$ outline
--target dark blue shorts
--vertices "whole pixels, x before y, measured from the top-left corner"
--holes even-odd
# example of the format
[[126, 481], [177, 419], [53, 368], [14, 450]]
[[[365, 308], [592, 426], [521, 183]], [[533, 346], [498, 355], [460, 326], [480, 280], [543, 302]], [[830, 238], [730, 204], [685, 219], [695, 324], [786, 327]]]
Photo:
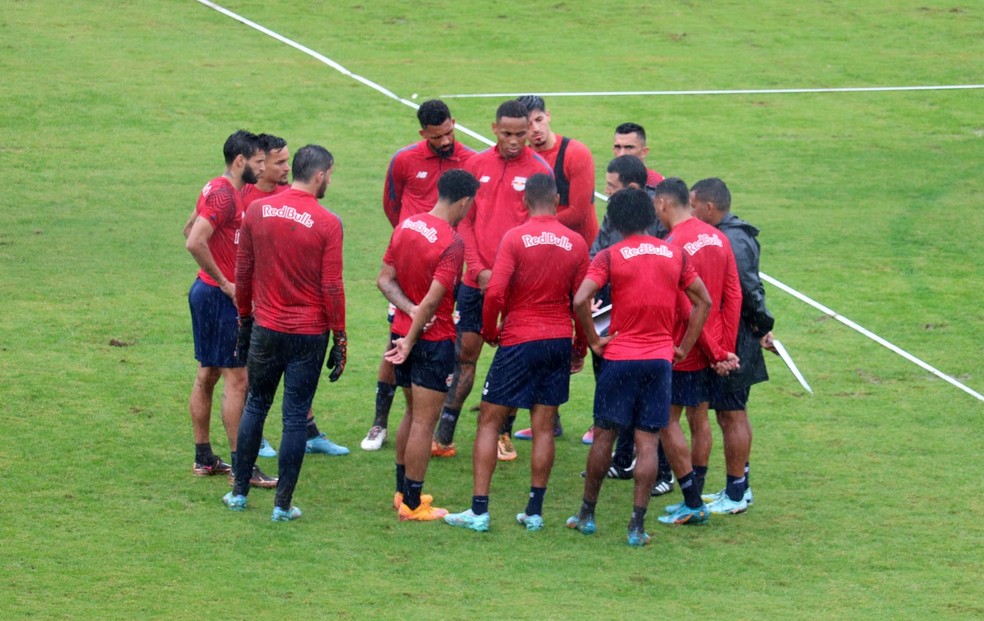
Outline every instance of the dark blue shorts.
[[711, 378], [709, 400], [710, 401], [709, 408], [719, 412], [722, 411], [735, 411], [746, 410], [750, 392], [750, 387], [732, 390], [724, 390], [724, 380], [715, 373]]
[[199, 278], [192, 285], [188, 297], [192, 320], [195, 353], [195, 357], [203, 367], [217, 367], [222, 368], [243, 367], [246, 363], [236, 359], [234, 355], [238, 336], [238, 312], [231, 299], [221, 291], [219, 287], [208, 285]]
[[695, 406], [710, 399], [710, 387], [708, 373], [714, 373], [712, 369], [707, 368], [697, 371], [672, 371], [672, 378], [671, 404], [678, 406]]
[[482, 311], [484, 296], [480, 289], [469, 286], [462, 283], [459, 287], [456, 300], [459, 317], [457, 328], [457, 332], [466, 332], [481, 333], [482, 325]]
[[620, 361], [604, 360], [597, 380], [594, 405], [594, 419], [597, 426], [604, 429], [631, 427], [654, 434], [668, 425], [671, 390], [671, 362], [664, 360]]
[[[412, 349], [408, 358], [401, 364], [394, 367], [396, 383], [402, 387], [409, 387], [413, 385], [441, 392], [447, 392], [452, 381], [455, 359], [454, 340], [432, 341], [418, 340]], [[395, 333], [390, 335], [393, 340], [401, 337]]]
[[499, 346], [487, 374], [484, 386], [482, 400], [493, 404], [528, 409], [535, 405], [558, 406], [568, 401], [572, 348], [571, 339], [560, 338], [532, 341], [511, 346]]

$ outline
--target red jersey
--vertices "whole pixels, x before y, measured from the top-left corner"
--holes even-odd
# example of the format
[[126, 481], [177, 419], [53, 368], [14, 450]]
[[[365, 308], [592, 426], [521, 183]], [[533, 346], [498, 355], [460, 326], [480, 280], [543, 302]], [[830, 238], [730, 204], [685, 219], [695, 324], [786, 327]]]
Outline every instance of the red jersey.
[[528, 220], [528, 212], [523, 203], [526, 180], [536, 173], [553, 174], [549, 165], [529, 147], [525, 147], [517, 157], [507, 160], [502, 157], [497, 148], [493, 146], [471, 158], [464, 167], [476, 177], [480, 183], [473, 205], [466, 216], [458, 226], [458, 230], [464, 240], [466, 269], [463, 283], [478, 288], [477, 277], [480, 272], [492, 267], [500, 242], [507, 231]]
[[604, 358], [608, 360], [647, 360], [660, 359], [672, 361], [674, 356], [674, 333], [678, 292], [685, 289], [693, 283], [697, 275], [680, 249], [650, 235], [633, 235], [598, 253], [585, 276], [601, 286], [611, 282], [612, 311], [609, 334], [617, 334], [604, 349]]
[[647, 168], [647, 186], [655, 188], [658, 184], [664, 180], [664, 176], [658, 172], [654, 170]]
[[254, 184], [245, 184], [241, 191], [243, 198], [244, 205], [248, 206], [254, 201], [262, 198], [266, 198], [275, 195], [288, 189], [291, 185], [276, 185], [272, 191], [263, 191]]
[[[734, 257], [728, 238], [714, 227], [692, 217], [675, 226], [665, 240], [683, 250], [690, 264], [704, 283], [712, 299], [711, 310], [702, 330], [698, 343], [684, 360], [673, 366], [676, 371], [696, 371], [705, 368], [711, 363], [725, 360], [728, 352], [734, 352], [742, 300], [741, 288]], [[686, 331], [692, 305], [685, 293], [681, 292], [678, 298], [678, 320], [675, 335], [677, 342], [681, 341]]]
[[[563, 146], [564, 137], [557, 134], [554, 147], [537, 153], [553, 168], [560, 196], [560, 201], [557, 211], [557, 217], [560, 223], [578, 233], [590, 247], [600, 230], [594, 205], [595, 175], [593, 157], [589, 149], [581, 142], [568, 138], [566, 147]], [[563, 147], [564, 153], [562, 168], [558, 169], [557, 162], [559, 153]]]
[[[587, 245], [581, 237], [560, 223], [556, 216], [544, 215], [535, 217], [506, 233], [499, 249], [485, 294], [483, 308], [483, 337], [489, 342], [499, 341], [501, 345], [514, 345], [530, 341], [571, 337], [573, 328], [572, 300], [585, 275], [589, 262]], [[498, 320], [501, 313], [504, 317], [500, 333]]]
[[[395, 268], [397, 281], [404, 294], [417, 305], [423, 300], [435, 280], [445, 287], [445, 294], [436, 311], [434, 325], [420, 336], [421, 340], [433, 341], [454, 340], [456, 333], [453, 319], [454, 301], [454, 289], [460, 276], [464, 259], [464, 243], [448, 222], [429, 213], [423, 213], [406, 219], [396, 227], [382, 262]], [[396, 309], [391, 331], [405, 337], [412, 326], [412, 318], [402, 310]]]
[[385, 180], [383, 199], [383, 208], [388, 219], [394, 227], [407, 217], [428, 212], [435, 206], [438, 197], [437, 182], [442, 173], [448, 170], [462, 168], [465, 162], [476, 153], [473, 149], [457, 142], [451, 157], [442, 158], [430, 148], [426, 139], [400, 149], [391, 159]]
[[[210, 181], [203, 187], [196, 205], [196, 216], [206, 219], [214, 230], [208, 241], [208, 248], [218, 268], [227, 280], [234, 283], [236, 274], [236, 247], [245, 204], [240, 193], [235, 188], [227, 177], [221, 176]], [[217, 282], [202, 269], [198, 272], [198, 276], [205, 283], [212, 286], [218, 286]]]
[[342, 225], [338, 217], [323, 207], [312, 194], [292, 187], [269, 198], [255, 201], [247, 208], [242, 224], [236, 271], [237, 279], [236, 300], [240, 316], [254, 315], [256, 324], [280, 332], [311, 335], [345, 330], [345, 301], [342, 274]]

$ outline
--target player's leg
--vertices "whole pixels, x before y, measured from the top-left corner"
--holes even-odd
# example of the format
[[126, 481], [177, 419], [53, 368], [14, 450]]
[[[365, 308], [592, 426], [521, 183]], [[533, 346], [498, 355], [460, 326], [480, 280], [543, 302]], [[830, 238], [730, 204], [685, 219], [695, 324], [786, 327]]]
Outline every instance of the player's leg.
[[236, 452], [238, 431], [246, 398], [247, 387], [247, 372], [245, 367], [221, 368], [221, 374], [223, 381], [223, 391], [221, 409], [222, 421], [229, 440], [230, 451]]
[[750, 439], [747, 410], [722, 410], [717, 412], [717, 419], [722, 431], [727, 479], [724, 494], [711, 504], [711, 511], [717, 513], [740, 513], [747, 509], [747, 502], [744, 498], [746, 486], [745, 470], [749, 455]]
[[685, 410], [691, 437], [691, 457], [699, 489], [703, 492], [712, 444], [712, 438], [708, 415], [708, 402], [704, 401], [694, 406], [688, 406]]
[[[457, 325], [458, 337], [455, 344], [455, 362], [451, 384], [441, 412], [440, 423], [433, 439], [442, 447], [451, 447], [461, 410], [473, 387], [477, 363], [483, 346], [483, 341], [481, 336], [483, 295], [480, 289], [461, 284], [458, 289], [456, 300], [459, 319]], [[446, 456], [451, 456], [454, 452], [448, 452]]]
[[[223, 318], [228, 299], [219, 288], [207, 285], [197, 278], [189, 290], [188, 298], [192, 324], [195, 358], [200, 363], [189, 398], [189, 413], [192, 423], [195, 447], [195, 464], [192, 471], [197, 475], [204, 476], [230, 472], [230, 467], [213, 453], [210, 441], [210, 420], [215, 386], [221, 375], [221, 367], [226, 365], [227, 356], [233, 352], [223, 352], [219, 339], [222, 335]], [[221, 298], [226, 298], [225, 304]]]
[[283, 431], [279, 454], [279, 474], [273, 519], [277, 521], [291, 520], [301, 515], [292, 505], [293, 494], [297, 484], [303, 463], [307, 438], [307, 419], [319, 382], [328, 344], [328, 334], [318, 335], [288, 335], [282, 339], [287, 356], [284, 373], [283, 416]]
[[[388, 420], [397, 387], [395, 376], [394, 365], [386, 360], [385, 357], [381, 357], [377, 378], [377, 386], [375, 398], [375, 411], [373, 423], [360, 445], [363, 450], [372, 451], [379, 450], [386, 441], [388, 434]], [[386, 351], [392, 347], [392, 339], [387, 339]]]
[[215, 386], [221, 376], [221, 369], [214, 367], [199, 367], [196, 375], [189, 399], [189, 411], [192, 423], [195, 447], [195, 474], [211, 474], [216, 464], [221, 461], [213, 454], [210, 443], [210, 418]]
[[651, 491], [657, 476], [657, 446], [659, 439], [659, 434], [657, 430], [635, 428], [634, 433], [636, 452], [636, 465], [634, 469], [634, 484], [633, 509], [628, 526], [628, 543], [633, 546], [645, 545], [650, 540], [645, 528], [645, 520], [651, 495]]
[[660, 428], [660, 439], [672, 469], [676, 476], [685, 501], [676, 507], [675, 511], [659, 518], [661, 522], [672, 524], [694, 524], [706, 521], [708, 514], [696, 484], [690, 450], [680, 425], [678, 416], [674, 418], [669, 416], [669, 406], [672, 399], [670, 386], [673, 378], [668, 361], [657, 361], [662, 368], [655, 368], [653, 387], [660, 386], [659, 390], [652, 393], [660, 395], [650, 400], [655, 408], [660, 402], [665, 403], [665, 426], [657, 422], [649, 423], [655, 428]]

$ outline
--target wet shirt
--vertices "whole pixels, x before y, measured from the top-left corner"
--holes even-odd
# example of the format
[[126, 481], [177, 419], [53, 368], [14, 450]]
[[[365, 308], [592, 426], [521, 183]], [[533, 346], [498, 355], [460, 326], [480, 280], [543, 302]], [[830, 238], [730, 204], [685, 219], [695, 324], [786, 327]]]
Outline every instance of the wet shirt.
[[[573, 325], [572, 300], [585, 275], [588, 265], [587, 244], [579, 235], [559, 222], [557, 216], [535, 216], [524, 224], [507, 232], [502, 241], [485, 294], [483, 309], [483, 338], [492, 343], [498, 338], [500, 344], [508, 346], [536, 340], [572, 337]], [[504, 317], [500, 334], [498, 325], [500, 313]]]
[[[557, 209], [557, 218], [560, 223], [578, 233], [590, 247], [598, 233], [599, 227], [594, 204], [595, 176], [593, 157], [589, 149], [583, 143], [569, 138], [563, 160], [563, 172], [568, 184], [567, 202], [562, 199]], [[557, 161], [564, 137], [557, 134], [554, 148], [537, 153], [554, 169], [557, 176]]]
[[463, 283], [472, 287], [478, 287], [477, 278], [480, 272], [492, 267], [500, 242], [507, 231], [528, 220], [528, 213], [523, 203], [526, 181], [531, 176], [538, 173], [553, 174], [550, 166], [529, 147], [525, 147], [517, 157], [508, 160], [503, 158], [496, 147], [492, 147], [470, 158], [464, 168], [473, 174], [480, 183], [473, 205], [466, 216], [458, 226], [458, 230], [465, 243], [465, 257], [466, 269]]
[[311, 193], [291, 188], [273, 196], [255, 201], [247, 209], [242, 224], [237, 262], [236, 300], [240, 316], [253, 314], [257, 324], [272, 330], [295, 334], [322, 334], [329, 330], [340, 331], [345, 330], [345, 300], [342, 273], [342, 224], [337, 216], [322, 206]]
[[[420, 339], [430, 341], [454, 340], [456, 335], [453, 319], [454, 289], [460, 276], [464, 258], [464, 243], [449, 223], [428, 213], [424, 213], [403, 220], [394, 231], [383, 259], [384, 263], [395, 268], [397, 281], [404, 294], [415, 304], [419, 304], [427, 294], [435, 280], [445, 287], [445, 293], [436, 311], [434, 325], [420, 335]], [[412, 324], [412, 317], [397, 308], [392, 326], [393, 332], [406, 337]]]
[[591, 264], [586, 276], [600, 287], [611, 283], [612, 310], [609, 334], [616, 335], [605, 348], [603, 358], [610, 360], [647, 360], [660, 359], [672, 361], [674, 354], [674, 333], [678, 293], [692, 284], [697, 276], [680, 249], [650, 235], [633, 235], [599, 252]]
[[454, 150], [450, 158], [442, 158], [430, 148], [426, 139], [400, 149], [391, 159], [386, 175], [383, 198], [383, 208], [388, 219], [394, 227], [408, 217], [429, 212], [435, 205], [438, 197], [437, 184], [439, 177], [448, 170], [462, 168], [467, 160], [476, 153], [473, 149], [456, 141]]
[[[218, 268], [227, 280], [234, 283], [236, 276], [236, 247], [245, 205], [241, 193], [235, 189], [228, 177], [220, 176], [209, 181], [202, 189], [196, 205], [196, 216], [206, 219], [214, 230], [207, 243], [210, 252]], [[198, 277], [205, 283], [212, 286], [218, 286], [217, 282], [202, 269], [198, 273]]]

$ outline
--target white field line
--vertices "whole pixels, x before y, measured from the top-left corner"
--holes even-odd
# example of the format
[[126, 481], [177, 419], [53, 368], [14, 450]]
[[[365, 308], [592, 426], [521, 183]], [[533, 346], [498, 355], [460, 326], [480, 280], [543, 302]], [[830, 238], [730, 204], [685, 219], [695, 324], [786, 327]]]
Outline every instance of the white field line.
[[[829, 93], [846, 93], [869, 92], [904, 91], [967, 90], [984, 88], [984, 84], [968, 84], [962, 85], [861, 87], [803, 88], [773, 89], [697, 90], [663, 91], [593, 91], [571, 92], [535, 92], [541, 97], [610, 97], [625, 96], [730, 95], [759, 94]], [[443, 99], [466, 98], [512, 98], [530, 94], [531, 93], [487, 93], [443, 94], [438, 97]]]
[[[315, 51], [208, 0], [195, 0], [200, 3], [302, 52], [382, 94], [416, 110], [418, 105], [367, 79], [352, 72], [336, 62]], [[984, 402], [984, 397], [961, 383], [878, 336], [852, 321], [838, 314], [795, 290], [761, 272], [762, 279], [806, 303], [816, 308], [875, 341], [980, 400]], [[490, 146], [495, 143], [491, 140], [457, 123], [456, 129]], [[601, 200], [608, 200], [603, 194], [595, 193]], [[541, 96], [557, 96], [557, 94], [546, 93]], [[501, 95], [504, 97], [520, 95]]]

